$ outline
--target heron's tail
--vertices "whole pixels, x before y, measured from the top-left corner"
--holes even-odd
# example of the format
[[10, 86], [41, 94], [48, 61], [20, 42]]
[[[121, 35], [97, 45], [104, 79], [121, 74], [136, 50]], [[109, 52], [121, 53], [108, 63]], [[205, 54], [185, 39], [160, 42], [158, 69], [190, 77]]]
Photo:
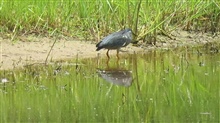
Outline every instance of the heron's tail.
[[101, 41], [95, 46], [97, 47], [96, 51], [98, 51], [103, 48], [99, 46], [101, 45], [99, 44], [103, 41]]
[[102, 49], [102, 47], [97, 47], [96, 51], [98, 51]]

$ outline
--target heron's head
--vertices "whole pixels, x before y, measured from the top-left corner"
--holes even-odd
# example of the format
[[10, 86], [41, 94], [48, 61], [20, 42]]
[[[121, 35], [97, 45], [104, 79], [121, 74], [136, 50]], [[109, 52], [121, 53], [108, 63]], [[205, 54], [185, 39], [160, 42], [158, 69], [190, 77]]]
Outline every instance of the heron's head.
[[124, 35], [125, 35], [131, 39], [132, 39], [132, 30], [130, 28], [126, 28], [124, 31]]

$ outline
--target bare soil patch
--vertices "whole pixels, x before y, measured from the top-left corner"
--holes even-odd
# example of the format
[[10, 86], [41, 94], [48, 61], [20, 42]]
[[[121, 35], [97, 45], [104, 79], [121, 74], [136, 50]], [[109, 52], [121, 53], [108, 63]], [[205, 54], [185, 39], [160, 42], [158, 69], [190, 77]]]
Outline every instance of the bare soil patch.
[[[54, 41], [56, 41], [54, 39], [46, 38], [40, 38], [36, 39], [32, 39], [35, 41], [27, 42], [18, 41], [14, 43], [7, 39], [2, 39], [0, 40], [1, 46], [1, 55], [0, 57], [1, 61], [0, 68], [1, 70], [6, 69], [10, 69], [15, 68], [22, 67], [28, 64], [38, 63], [42, 63], [45, 61], [48, 54]], [[95, 43], [93, 43], [89, 41], [83, 41], [63, 40], [61, 39], [56, 42], [49, 56], [48, 61], [51, 61], [51, 59], [54, 61], [59, 60], [77, 58], [75, 57], [81, 58], [96, 57], [99, 52], [101, 56], [105, 56], [106, 50], [102, 50], [98, 52], [94, 50], [96, 50]], [[127, 53], [129, 53], [133, 51], [139, 51], [144, 49], [136, 47], [130, 46], [125, 48], [126, 52], [120, 52], [120, 54]], [[117, 51], [110, 51], [110, 56], [114, 55]]]
[[[40, 63], [44, 62], [53, 43], [56, 39], [37, 37], [22, 37], [14, 43], [8, 39], [4, 39], [0, 37], [1, 54], [0, 58], [1, 62], [0, 67], [1, 70], [17, 68], [23, 67], [25, 65], [35, 63]], [[210, 33], [190, 33], [185, 31], [177, 32], [177, 31], [171, 35], [175, 38], [171, 39], [165, 36], [158, 36], [158, 41], [156, 45], [141, 43], [137, 46], [132, 46], [132, 44], [128, 45], [128, 47], [121, 49], [127, 52], [119, 52], [122, 54], [132, 53], [135, 51], [144, 51], [153, 49], [158, 48], [172, 48], [180, 46], [193, 45], [202, 44], [219, 40], [220, 37], [218, 36], [213, 37]], [[49, 56], [48, 60], [74, 59], [78, 54], [78, 58], [82, 58], [97, 57], [98, 53], [103, 57], [105, 57], [106, 50], [100, 50], [99, 52], [95, 51], [96, 49], [95, 44], [98, 42], [83, 41], [79, 41], [68, 39], [59, 39], [56, 43], [51, 52]], [[115, 57], [116, 51], [110, 51], [111, 57]]]

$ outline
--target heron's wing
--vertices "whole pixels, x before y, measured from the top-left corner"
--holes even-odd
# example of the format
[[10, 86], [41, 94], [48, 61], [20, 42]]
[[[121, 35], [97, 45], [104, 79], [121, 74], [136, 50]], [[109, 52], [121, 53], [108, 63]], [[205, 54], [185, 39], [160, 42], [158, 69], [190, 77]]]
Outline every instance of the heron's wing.
[[124, 35], [124, 31], [119, 31], [121, 32], [116, 32], [111, 34], [104, 38], [100, 44], [99, 43], [99, 47], [101, 47], [111, 49], [115, 49], [126, 46], [131, 42], [131, 39], [130, 39]]
[[118, 38], [122, 37], [123, 33], [121, 30], [120, 32], [116, 32], [109, 35], [102, 40], [104, 42], [108, 42], [109, 40], [113, 40], [114, 38]]
[[102, 46], [106, 48], [113, 49], [115, 49], [126, 46], [131, 42], [129, 41], [128, 40], [128, 39], [122, 36], [119, 36], [117, 37], [110, 38], [104, 42], [103, 40], [102, 45]]

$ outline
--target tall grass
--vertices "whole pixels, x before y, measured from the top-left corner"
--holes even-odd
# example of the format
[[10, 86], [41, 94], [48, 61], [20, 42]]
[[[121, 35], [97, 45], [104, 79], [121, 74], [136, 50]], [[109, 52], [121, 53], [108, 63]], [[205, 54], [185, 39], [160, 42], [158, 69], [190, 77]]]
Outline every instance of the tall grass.
[[150, 42], [155, 42], [158, 34], [169, 36], [171, 31], [175, 30], [177, 28], [188, 30], [211, 31], [213, 34], [219, 30], [220, 12], [220, 2], [215, 0], [209, 1], [197, 0], [199, 1], [193, 1], [170, 0], [165, 2], [157, 1], [145, 1], [141, 0], [137, 1], [129, 0], [118, 1], [102, 0], [97, 0], [92, 2], [88, 0], [77, 0], [73, 1], [69, 0], [57, 1], [42, 1], [44, 0], [35, 1], [6, 0], [5, 0], [2, 0], [0, 4], [0, 30], [3, 36], [14, 39], [14, 37], [22, 35], [31, 35], [31, 34], [43, 36], [53, 36], [57, 34], [65, 36], [72, 37], [84, 40], [98, 40], [107, 33], [125, 28], [126, 27], [132, 28], [136, 36], [136, 40], [141, 40], [145, 41], [150, 38]]

